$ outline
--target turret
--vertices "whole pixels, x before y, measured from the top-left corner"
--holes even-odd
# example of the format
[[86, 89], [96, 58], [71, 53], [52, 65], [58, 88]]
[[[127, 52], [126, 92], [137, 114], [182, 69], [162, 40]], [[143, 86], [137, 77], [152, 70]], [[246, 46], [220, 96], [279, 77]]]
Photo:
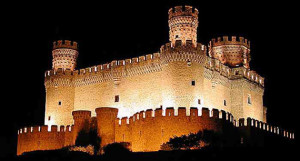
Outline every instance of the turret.
[[74, 136], [74, 138], [73, 142], [74, 140], [74, 144], [76, 140], [79, 132], [83, 130], [88, 131], [89, 129], [89, 125], [91, 118], [91, 111], [81, 110], [77, 110], [79, 111], [73, 111], [72, 114], [74, 122], [74, 134], [73, 132]]
[[250, 41], [242, 37], [236, 38], [236, 36], [233, 36], [229, 38], [228, 36], [224, 36], [221, 38], [220, 36], [217, 40], [213, 38], [210, 42], [209, 47], [209, 56], [216, 59], [220, 60], [221, 63], [226, 65], [230, 67], [238, 67], [243, 66], [248, 69], [251, 67], [249, 67], [250, 57]]
[[57, 42], [53, 42], [53, 52], [52, 50], [53, 62], [52, 60], [53, 65], [52, 66], [53, 70], [57, 71], [58, 69], [69, 70], [73, 71], [74, 70], [76, 66], [76, 62], [78, 55], [78, 47], [77, 42], [72, 42], [68, 40], [63, 40], [65, 41], [59, 40]]
[[102, 108], [96, 108], [97, 122], [98, 128], [98, 134], [101, 138], [101, 146], [104, 146], [111, 143], [115, 142], [115, 121], [117, 118], [118, 113], [118, 109], [116, 108], [104, 107], [100, 107]]
[[185, 7], [180, 6], [176, 6], [176, 7], [169, 9], [169, 37], [171, 44], [172, 47], [175, 47], [177, 41], [180, 42], [181, 40], [182, 45], [187, 45], [185, 44], [191, 43], [195, 48], [197, 45], [197, 38], [198, 18], [198, 11], [197, 9], [192, 7], [193, 6], [183, 6]]
[[83, 128], [88, 128], [84, 126], [88, 125], [91, 118], [91, 111], [81, 110], [77, 110], [79, 111], [73, 111], [72, 114], [74, 122], [74, 127], [75, 131], [80, 132], [78, 131], [85, 129]]

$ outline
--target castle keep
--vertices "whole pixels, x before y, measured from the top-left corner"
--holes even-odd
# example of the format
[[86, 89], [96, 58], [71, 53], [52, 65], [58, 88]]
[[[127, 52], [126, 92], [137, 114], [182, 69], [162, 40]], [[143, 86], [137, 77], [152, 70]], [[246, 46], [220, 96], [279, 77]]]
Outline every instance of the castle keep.
[[242, 37], [224, 37], [211, 40], [208, 45], [197, 43], [198, 10], [189, 6], [178, 6], [169, 10], [169, 36], [170, 42], [162, 46], [159, 52], [126, 60], [113, 60], [112, 62], [81, 69], [76, 69], [76, 60], [79, 55], [77, 43], [66, 40], [54, 42], [52, 54], [53, 58], [52, 69], [45, 72], [46, 105], [45, 112], [45, 126], [19, 129], [18, 142], [18, 154], [30, 151], [56, 149], [74, 144], [78, 133], [83, 127], [85, 121], [91, 122], [96, 119], [98, 134], [102, 139], [102, 146], [115, 142], [130, 142], [133, 151], [159, 151], [160, 145], [168, 141], [170, 137], [196, 132], [203, 129], [218, 130], [227, 123], [236, 126], [252, 126], [291, 138], [293, 134], [266, 124], [266, 109], [263, 105], [264, 78], [250, 69], [250, 42]]

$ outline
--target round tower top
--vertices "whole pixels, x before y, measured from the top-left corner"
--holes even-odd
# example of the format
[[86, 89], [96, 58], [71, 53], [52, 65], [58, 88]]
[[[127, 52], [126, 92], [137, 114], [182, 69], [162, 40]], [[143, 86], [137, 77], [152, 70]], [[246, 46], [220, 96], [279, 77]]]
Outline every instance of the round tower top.
[[52, 54], [53, 58], [52, 63], [52, 68], [56, 71], [58, 71], [58, 69], [69, 70], [73, 71], [75, 69], [77, 61], [78, 53], [78, 46], [77, 42], [68, 40], [60, 40], [53, 42], [53, 49]]
[[249, 41], [243, 37], [239, 37], [238, 40], [236, 36], [234, 36], [230, 37], [226, 36], [221, 37], [223, 38], [219, 37], [217, 39], [212, 39], [209, 44], [209, 56], [214, 58], [220, 60], [221, 63], [227, 65], [231, 67], [238, 67], [243, 66], [248, 69], [250, 68], [249, 63], [251, 59], [250, 56], [250, 41]]
[[57, 40], [59, 41], [54, 41], [53, 44], [53, 50], [60, 48], [64, 48], [78, 50], [78, 46], [77, 42], [73, 41], [73, 42], [69, 40], [63, 40], [65, 41], [61, 40]]
[[[198, 13], [199, 13], [197, 9], [192, 7], [192, 6], [176, 6], [173, 8], [169, 9], [169, 38], [171, 43], [171, 47], [175, 47], [177, 45], [175, 44], [180, 44], [184, 46], [187, 45], [191, 45], [194, 47], [198, 46], [197, 45], [197, 38], [198, 18]], [[177, 42], [181, 42], [182, 43], [177, 43]]]
[[196, 18], [197, 20], [198, 18], [198, 13], [199, 13], [197, 8], [193, 8], [192, 6], [189, 6], [185, 5], [187, 6], [182, 7], [184, 6], [175, 6], [174, 8], [170, 8], [168, 14], [169, 12], [169, 19], [174, 18], [172, 17], [185, 16], [192, 16]]
[[244, 38], [245, 37], [239, 37], [238, 40], [236, 36], [229, 37], [227, 36], [222, 36], [224, 37], [218, 37], [217, 40], [213, 38], [210, 43], [211, 46], [213, 47], [225, 45], [239, 45], [244, 46], [248, 48], [250, 48], [250, 41]]

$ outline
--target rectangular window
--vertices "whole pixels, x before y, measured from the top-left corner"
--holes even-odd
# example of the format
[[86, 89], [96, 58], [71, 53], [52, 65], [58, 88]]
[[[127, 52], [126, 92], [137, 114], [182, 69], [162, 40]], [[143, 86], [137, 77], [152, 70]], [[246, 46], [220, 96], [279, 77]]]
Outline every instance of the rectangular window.
[[224, 100], [224, 106], [227, 106], [226, 100]]
[[119, 95], [116, 95], [115, 98], [115, 102], [119, 102]]
[[51, 119], [51, 116], [48, 116], [48, 121], [52, 120]]
[[201, 105], [201, 99], [198, 99], [198, 104]]
[[247, 100], [248, 104], [252, 105], [251, 104], [251, 96], [249, 94]]
[[60, 100], [58, 103], [58, 105], [61, 105], [62, 104]]
[[195, 80], [191, 81], [191, 85], [194, 86], [195, 86], [195, 81], [193, 81]]

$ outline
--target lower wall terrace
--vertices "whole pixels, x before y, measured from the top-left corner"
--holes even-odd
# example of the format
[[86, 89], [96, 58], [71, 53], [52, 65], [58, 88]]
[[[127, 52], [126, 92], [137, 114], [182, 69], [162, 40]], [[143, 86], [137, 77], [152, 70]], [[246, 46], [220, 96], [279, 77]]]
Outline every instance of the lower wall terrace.
[[[251, 118], [235, 120], [231, 114], [224, 111], [220, 111], [216, 109], [210, 110], [207, 108], [202, 108], [201, 110], [191, 107], [188, 113], [184, 107], [179, 107], [178, 112], [174, 112], [174, 108], [168, 108], [164, 110], [160, 108], [155, 110], [151, 109], [137, 113], [129, 118], [125, 117], [121, 119], [110, 117], [106, 118], [107, 121], [103, 120], [100, 113], [95, 122], [101, 123], [100, 127], [105, 127], [113, 130], [114, 135], [102, 135], [102, 138], [114, 142], [130, 142], [132, 151], [136, 152], [141, 151], [156, 151], [160, 150], [160, 146], [174, 136], [186, 135], [190, 133], [195, 133], [201, 130], [212, 130], [221, 132], [228, 127], [236, 127], [240, 132], [243, 139], [251, 140], [259, 135], [263, 138], [270, 135], [290, 139], [295, 139], [294, 133], [284, 130], [280, 128]], [[18, 131], [17, 155], [20, 155], [25, 152], [40, 150], [52, 150], [74, 145], [75, 145], [76, 135], [75, 129], [80, 128], [81, 124], [77, 124], [70, 126], [60, 126], [59, 129], [56, 125], [52, 125], [49, 129], [48, 125], [42, 126], [38, 126], [27, 128], [23, 128]], [[91, 115], [87, 117], [84, 112], [79, 111], [77, 115], [77, 119], [82, 119], [81, 122], [87, 121], [93, 123]], [[116, 111], [116, 108], [107, 108], [107, 106], [105, 111]], [[102, 119], [101, 122], [97, 119]], [[104, 137], [111, 137], [109, 138], [103, 138]]]
[[22, 153], [27, 152], [39, 150], [50, 150], [59, 149], [67, 146], [74, 145], [73, 137], [72, 126], [66, 126], [66, 129], [64, 126], [60, 126], [59, 132], [56, 125], [52, 125], [50, 129], [49, 129], [47, 125], [43, 125], [45, 126], [38, 126], [27, 128], [19, 129], [18, 134], [17, 155], [21, 155]]
[[128, 119], [126, 117], [116, 121], [115, 133], [115, 142], [127, 142], [131, 143], [132, 151], [156, 151], [160, 150], [160, 146], [171, 138], [175, 136], [179, 136], [191, 133], [195, 133], [201, 130], [208, 130], [221, 131], [223, 127], [231, 124], [233, 127], [234, 123], [232, 115], [223, 111], [219, 111], [215, 109], [210, 112], [208, 108], [202, 108], [202, 115], [199, 117], [197, 108], [190, 108], [190, 115], [186, 116], [186, 108], [179, 108], [177, 117], [174, 114], [174, 108], [167, 108], [164, 115], [162, 109], [156, 109], [155, 111], [149, 110], [145, 112], [141, 112], [134, 115]]

